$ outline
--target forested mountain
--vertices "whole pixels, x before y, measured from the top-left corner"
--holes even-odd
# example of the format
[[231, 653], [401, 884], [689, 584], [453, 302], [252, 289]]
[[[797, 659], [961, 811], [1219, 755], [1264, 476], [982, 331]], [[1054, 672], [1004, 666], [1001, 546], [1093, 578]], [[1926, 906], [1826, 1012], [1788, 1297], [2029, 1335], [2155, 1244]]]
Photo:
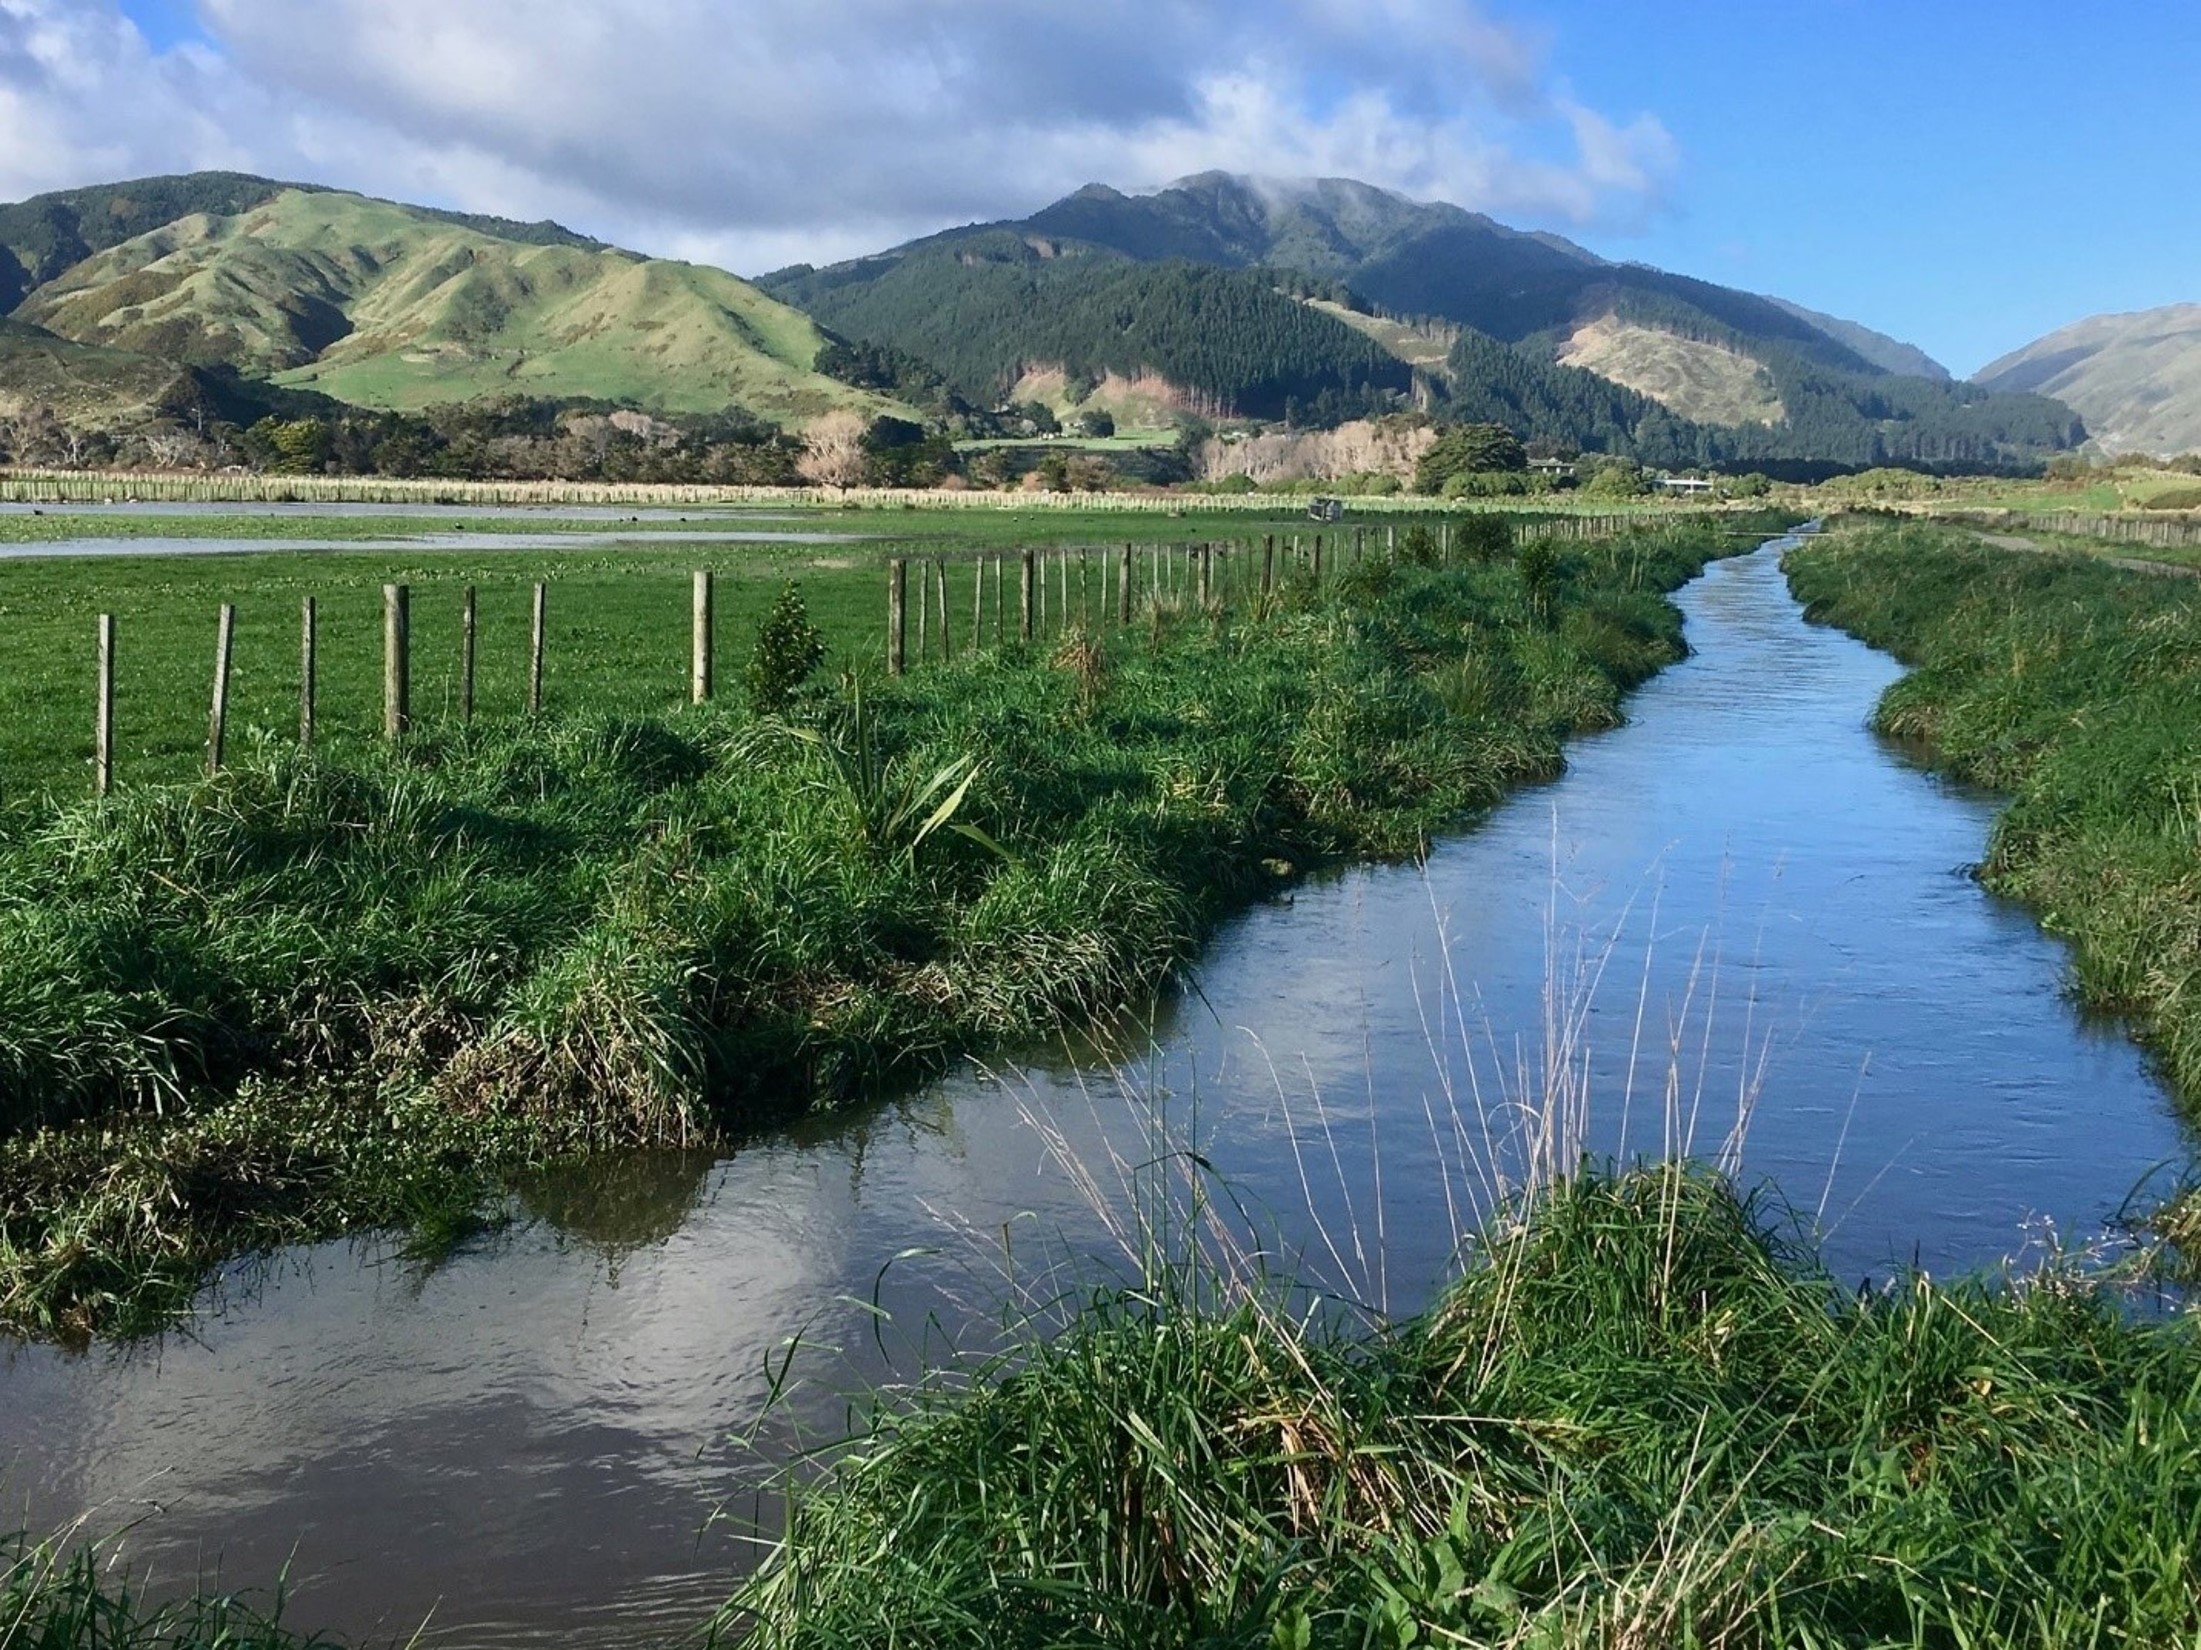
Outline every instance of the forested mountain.
[[628, 254], [552, 224], [528, 224], [397, 204], [233, 174], [205, 173], [71, 191], [0, 208], [0, 312], [10, 313], [14, 330], [0, 341], [0, 368], [18, 360], [71, 393], [61, 398], [116, 418], [143, 401], [150, 377], [228, 371], [240, 382], [262, 381], [372, 408], [414, 409], [494, 395], [621, 402], [666, 413], [717, 413], [731, 407], [786, 425], [841, 408], [908, 414], [905, 405], [817, 370], [832, 341], [811, 320], [724, 271]]
[[1413, 372], [1406, 364], [1337, 319], [1287, 296], [1263, 273], [1215, 268], [1177, 259], [1148, 265], [1075, 247], [1038, 247], [1012, 231], [985, 231], [908, 253], [857, 279], [847, 270], [784, 273], [767, 279], [767, 289], [850, 337], [882, 341], [936, 365], [959, 394], [980, 405], [995, 405], [1035, 368], [1094, 385], [1112, 373], [1125, 381], [1156, 374], [1200, 411], [1273, 419], [1322, 399], [1348, 416], [1410, 391]]
[[1980, 384], [1999, 391], [2033, 391], [2062, 398], [2083, 415], [2095, 437], [2111, 452], [2145, 452], [2167, 457], [2201, 450], [2201, 304], [2181, 304], [2142, 312], [2094, 317], [2057, 331], [1989, 365], [1976, 376]]
[[1767, 300], [1847, 346], [1871, 365], [1891, 374], [1922, 377], [1947, 382], [1955, 375], [1922, 349], [1853, 321], [1819, 312], [1775, 296]]
[[[970, 396], [1003, 395], [1022, 366], [1098, 354], [1113, 312], [1102, 304], [1058, 320], [1039, 303], [1003, 303], [1004, 267], [1024, 270], [1023, 294], [1036, 300], [1050, 279], [1081, 290], [1106, 284], [1121, 299], [1143, 289], [1131, 275], [1100, 276], [1096, 264], [1207, 265], [1290, 289], [1309, 276], [1392, 316], [1433, 319], [1469, 330], [1432, 392], [1467, 408], [1516, 403], [1538, 436], [1595, 446], [1740, 458], [1987, 463], [2039, 456], [2084, 438], [2078, 419], [2054, 402], [1889, 372], [1879, 359], [1903, 359], [1896, 341], [1765, 298], [1639, 265], [1610, 263], [1559, 237], [1520, 232], [1451, 205], [1422, 203], [1345, 179], [1276, 185], [1210, 172], [1144, 196], [1092, 185], [1022, 221], [961, 229], [823, 271], [798, 266], [759, 283], [843, 333], [920, 354], [949, 349], [961, 365], [949, 370]], [[1227, 378], [1242, 389], [1281, 382], [1262, 333], [1251, 325], [1206, 339], [1207, 392]], [[1386, 381], [1352, 375], [1328, 346], [1318, 362], [1334, 383], [1330, 406], [1349, 413]], [[1730, 382], [1709, 393], [1703, 353], [1689, 344], [1736, 356], [1738, 379], [1763, 380], [1754, 396]], [[1596, 359], [1599, 377], [1634, 396], [1595, 389], [1557, 363]], [[1166, 377], [1172, 368], [1151, 348], [1142, 364]]]

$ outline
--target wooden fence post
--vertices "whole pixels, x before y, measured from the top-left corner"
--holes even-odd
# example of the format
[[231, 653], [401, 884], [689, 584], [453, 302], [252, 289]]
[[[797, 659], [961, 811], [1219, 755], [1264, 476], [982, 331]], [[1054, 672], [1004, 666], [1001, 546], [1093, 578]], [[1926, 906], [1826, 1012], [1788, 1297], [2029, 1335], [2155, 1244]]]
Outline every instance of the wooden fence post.
[[299, 736], [300, 749], [311, 749], [314, 741], [317, 704], [317, 600], [307, 595], [301, 602]]
[[460, 694], [462, 724], [470, 726], [476, 711], [477, 646], [478, 628], [478, 602], [476, 586], [469, 584], [463, 590], [462, 603]]
[[1312, 546], [1311, 575], [1318, 584], [1323, 575], [1324, 550], [1324, 535], [1313, 535]]
[[714, 595], [714, 577], [709, 569], [696, 569], [692, 579], [692, 636], [691, 691], [692, 703], [702, 705], [711, 701], [714, 691]]
[[547, 616], [547, 585], [539, 582], [533, 586], [531, 606], [531, 630], [528, 699], [528, 713], [531, 718], [540, 716], [543, 700]]
[[984, 595], [985, 563], [983, 557], [973, 561], [973, 618], [971, 632], [971, 648], [974, 652], [982, 650], [984, 630]]
[[406, 735], [410, 725], [410, 680], [409, 589], [405, 584], [384, 585], [384, 639], [385, 643], [384, 708], [385, 738], [395, 741]]
[[941, 656], [944, 663], [952, 660], [952, 642], [944, 558], [934, 557], [933, 562], [933, 584], [937, 597]]
[[997, 648], [1006, 643], [1005, 617], [1004, 570], [1004, 558], [998, 553], [991, 558], [992, 570], [994, 634]]
[[1198, 604], [1203, 611], [1209, 607], [1212, 588], [1212, 568], [1213, 544], [1203, 543], [1197, 551], [1198, 565]]
[[210, 776], [221, 772], [225, 753], [229, 682], [233, 654], [235, 606], [224, 603], [219, 610], [216, 657], [207, 749], [208, 772]]
[[1028, 549], [1021, 552], [1020, 583], [1020, 640], [1027, 644], [1032, 642], [1034, 627], [1035, 567], [1035, 552]]
[[1117, 621], [1120, 626], [1128, 626], [1131, 619], [1132, 602], [1131, 598], [1133, 546], [1126, 542], [1120, 553], [1117, 572]]
[[1276, 539], [1273, 533], [1264, 538], [1260, 593], [1265, 606], [1273, 591], [1275, 566]]
[[97, 622], [97, 699], [95, 715], [95, 792], [105, 798], [112, 790], [114, 765], [114, 696], [116, 621], [112, 613], [101, 613]]
[[917, 593], [916, 658], [921, 666], [930, 656], [930, 635], [929, 618], [932, 602], [929, 568], [925, 559], [918, 560], [916, 572]]
[[894, 557], [889, 563], [888, 622], [887, 649], [889, 676], [901, 677], [906, 671], [906, 611], [907, 567], [904, 559]]

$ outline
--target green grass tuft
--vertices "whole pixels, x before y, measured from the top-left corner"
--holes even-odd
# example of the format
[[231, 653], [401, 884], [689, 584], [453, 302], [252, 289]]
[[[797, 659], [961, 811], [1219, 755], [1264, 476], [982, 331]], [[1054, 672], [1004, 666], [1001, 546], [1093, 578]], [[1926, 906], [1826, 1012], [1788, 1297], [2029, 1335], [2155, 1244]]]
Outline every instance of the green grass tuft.
[[1065, 1328], [980, 1371], [951, 1371], [882, 1404], [821, 1477], [790, 1487], [786, 1542], [720, 1624], [758, 1650], [849, 1644], [1015, 1647], [1831, 1645], [2173, 1645], [2201, 1634], [2201, 1348], [2193, 1321], [2137, 1322], [2081, 1275], [2052, 1271], [2019, 1286], [1911, 1281], [1861, 1298], [1846, 1295], [1721, 1178], [1679, 1166], [1564, 1182], [1471, 1243], [1459, 1279], [1423, 1318], [1352, 1328], [1274, 1290], [1213, 1298], [1177, 1268], [1096, 1296]]

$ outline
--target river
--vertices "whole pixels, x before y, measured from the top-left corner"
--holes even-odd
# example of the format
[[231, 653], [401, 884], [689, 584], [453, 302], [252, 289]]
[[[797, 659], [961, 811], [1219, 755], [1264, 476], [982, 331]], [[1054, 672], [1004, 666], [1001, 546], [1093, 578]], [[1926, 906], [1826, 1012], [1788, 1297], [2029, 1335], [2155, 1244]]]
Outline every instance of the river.
[[1414, 866], [1364, 867], [1313, 882], [1229, 925], [1184, 988], [1104, 1049], [1067, 1049], [957, 1073], [895, 1104], [791, 1130], [727, 1158], [639, 1158], [529, 1190], [518, 1224], [425, 1271], [374, 1245], [333, 1244], [233, 1270], [187, 1335], [84, 1355], [21, 1347], [0, 1361], [0, 1491], [32, 1529], [131, 1527], [117, 1549], [139, 1575], [257, 1586], [287, 1567], [296, 1624], [479, 1646], [655, 1644], [692, 1632], [747, 1562], [741, 1488], [751, 1459], [729, 1441], [758, 1416], [778, 1350], [798, 1334], [796, 1416], [832, 1432], [845, 1390], [987, 1333], [1002, 1302], [1046, 1267], [1098, 1267], [1156, 1128], [1196, 1141], [1272, 1241], [1335, 1287], [1409, 1310], [1440, 1282], [1483, 1187], [1506, 1104], [1566, 1069], [1595, 1152], [1655, 1151], [1672, 1131], [1713, 1153], [1749, 1113], [1743, 1175], [1776, 1184], [1846, 1279], [1991, 1265], [2044, 1239], [2095, 1233], [2152, 1167], [2186, 1148], [2173, 1108], [2144, 1056], [2072, 1007], [2059, 945], [1971, 880], [1996, 804], [1932, 778], [1865, 725], [1898, 666], [1842, 634], [1805, 625], [1780, 575], [1777, 545], [1715, 566], [1680, 595], [1695, 653], [1634, 696], [1627, 727], [1574, 745], [1564, 779], [1521, 794]]

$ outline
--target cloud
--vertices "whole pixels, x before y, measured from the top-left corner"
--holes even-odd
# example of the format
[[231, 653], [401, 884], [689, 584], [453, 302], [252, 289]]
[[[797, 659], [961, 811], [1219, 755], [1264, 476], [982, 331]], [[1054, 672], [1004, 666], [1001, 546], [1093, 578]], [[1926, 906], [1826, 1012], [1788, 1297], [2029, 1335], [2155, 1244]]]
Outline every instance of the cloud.
[[1152, 0], [1111, 7], [1047, 0], [198, 0], [199, 38], [156, 52], [112, 0], [0, 0], [0, 194], [217, 163], [510, 215], [551, 215], [625, 244], [757, 270], [796, 257], [840, 257], [958, 222], [1027, 212], [1088, 180], [1141, 188], [1209, 167], [1276, 175], [1344, 175], [1521, 219], [1576, 228], [1635, 221], [1656, 208], [1677, 165], [1672, 142], [1653, 116], [1620, 120], [1581, 105], [1551, 83], [1544, 44], [1458, 0], [1280, 0], [1259, 9]]

